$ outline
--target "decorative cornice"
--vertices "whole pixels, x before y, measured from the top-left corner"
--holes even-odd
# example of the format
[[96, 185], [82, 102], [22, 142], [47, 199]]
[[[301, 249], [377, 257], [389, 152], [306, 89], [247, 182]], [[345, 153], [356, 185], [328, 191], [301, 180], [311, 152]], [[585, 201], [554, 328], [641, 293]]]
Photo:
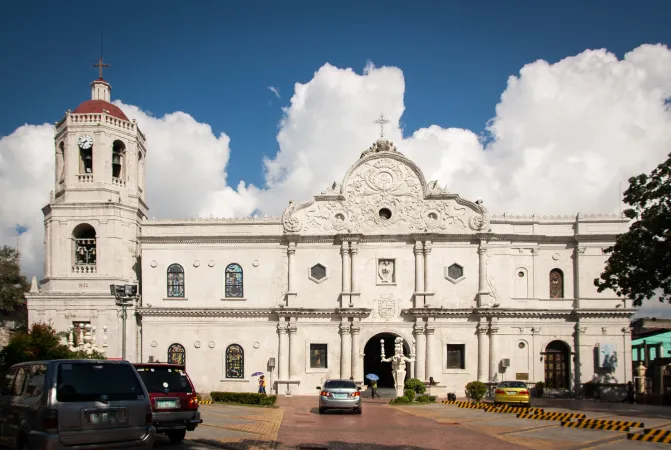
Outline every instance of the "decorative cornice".
[[144, 307], [137, 309], [137, 313], [144, 317], [235, 317], [266, 317], [274, 315], [274, 309], [258, 308], [168, 308], [157, 308], [153, 307], [149, 308]]
[[233, 218], [213, 217], [193, 217], [195, 218], [172, 219], [158, 219], [154, 218], [145, 220], [142, 225], [151, 226], [179, 226], [187, 224], [190, 225], [195, 223], [204, 225], [241, 224], [264, 224], [281, 225], [282, 223], [280, 217], [237, 217]]

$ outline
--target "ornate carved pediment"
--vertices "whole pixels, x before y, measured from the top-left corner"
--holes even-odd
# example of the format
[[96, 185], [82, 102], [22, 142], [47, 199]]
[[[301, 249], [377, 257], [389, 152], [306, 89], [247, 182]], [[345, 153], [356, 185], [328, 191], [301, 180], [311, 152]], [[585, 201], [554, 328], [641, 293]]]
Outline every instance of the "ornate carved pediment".
[[282, 216], [285, 233], [316, 234], [363, 233], [378, 234], [403, 234], [423, 232], [465, 234], [487, 231], [489, 227], [489, 214], [480, 202], [474, 203], [461, 199], [458, 195], [449, 193], [435, 182], [427, 183], [418, 167], [395, 149], [391, 142], [379, 139], [374, 145], [363, 153], [361, 159], [347, 172], [341, 185], [334, 183], [319, 196], [308, 202], [298, 205], [291, 202]]

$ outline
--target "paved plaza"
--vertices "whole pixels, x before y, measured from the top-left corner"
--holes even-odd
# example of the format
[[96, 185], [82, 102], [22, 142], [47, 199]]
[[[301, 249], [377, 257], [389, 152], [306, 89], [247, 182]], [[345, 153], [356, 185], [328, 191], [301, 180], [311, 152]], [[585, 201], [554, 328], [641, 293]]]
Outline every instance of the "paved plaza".
[[[671, 448], [671, 444], [638, 441], [626, 438], [631, 434], [640, 435], [647, 429], [667, 431], [671, 437], [671, 414], [652, 413], [645, 417], [645, 408], [639, 407], [617, 411], [595, 405], [594, 410], [543, 407], [545, 418], [519, 418], [517, 414], [459, 407], [453, 404], [438, 404], [403, 406], [390, 406], [387, 399], [378, 400], [364, 399], [364, 410], [362, 415], [334, 412], [319, 415], [315, 397], [279, 398], [277, 408], [249, 407], [217, 404], [200, 406], [204, 423], [188, 435], [183, 444], [171, 445], [166, 439], [160, 438], [156, 448], [162, 450], [183, 449], [194, 450], [219, 449], [374, 450], [467, 449], [471, 448], [504, 450], [523, 449], [562, 450], [585, 449], [606, 450]], [[597, 427], [609, 427], [614, 429], [581, 428], [588, 422]], [[573, 414], [574, 418], [566, 418], [565, 414]], [[633, 426], [622, 426], [628, 422]]]

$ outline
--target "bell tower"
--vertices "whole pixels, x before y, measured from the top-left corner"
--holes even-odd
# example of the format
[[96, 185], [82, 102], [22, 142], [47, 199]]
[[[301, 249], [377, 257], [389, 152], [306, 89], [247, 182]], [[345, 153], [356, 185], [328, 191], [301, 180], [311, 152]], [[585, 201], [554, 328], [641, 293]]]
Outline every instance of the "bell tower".
[[[148, 208], [145, 202], [145, 177], [146, 139], [135, 120], [130, 120], [120, 108], [111, 103], [111, 86], [103, 77], [103, 69], [109, 67], [102, 58], [93, 66], [99, 69], [99, 76], [91, 84], [91, 97], [72, 111], [68, 110], [60, 121], [55, 123], [54, 136], [56, 162], [54, 184], [49, 203], [43, 208], [45, 232], [45, 258], [44, 277], [37, 292], [31, 292], [29, 299], [29, 323], [51, 320], [58, 331], [64, 331], [63, 326], [71, 324], [72, 319], [64, 320], [62, 316], [77, 316], [77, 321], [88, 322], [92, 325], [107, 326], [111, 333], [116, 327], [117, 315], [114, 296], [110, 292], [110, 284], [139, 284], [139, 238], [142, 222], [147, 216]], [[102, 320], [101, 314], [115, 317]]]

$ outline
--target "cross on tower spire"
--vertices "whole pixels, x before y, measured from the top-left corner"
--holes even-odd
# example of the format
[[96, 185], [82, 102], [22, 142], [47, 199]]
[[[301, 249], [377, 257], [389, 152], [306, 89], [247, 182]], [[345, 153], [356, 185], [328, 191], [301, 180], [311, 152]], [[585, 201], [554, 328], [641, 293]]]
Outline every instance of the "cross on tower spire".
[[104, 64], [103, 62], [103, 58], [101, 55], [97, 64], [93, 64], [93, 67], [99, 68], [99, 78], [102, 79], [103, 79], [103, 68], [108, 68], [111, 66], [108, 64]]
[[383, 114], [381, 114], [379, 119], [378, 119], [373, 123], [380, 125], [380, 138], [383, 138], [384, 136], [384, 125], [391, 122], [389, 120], [385, 119]]

